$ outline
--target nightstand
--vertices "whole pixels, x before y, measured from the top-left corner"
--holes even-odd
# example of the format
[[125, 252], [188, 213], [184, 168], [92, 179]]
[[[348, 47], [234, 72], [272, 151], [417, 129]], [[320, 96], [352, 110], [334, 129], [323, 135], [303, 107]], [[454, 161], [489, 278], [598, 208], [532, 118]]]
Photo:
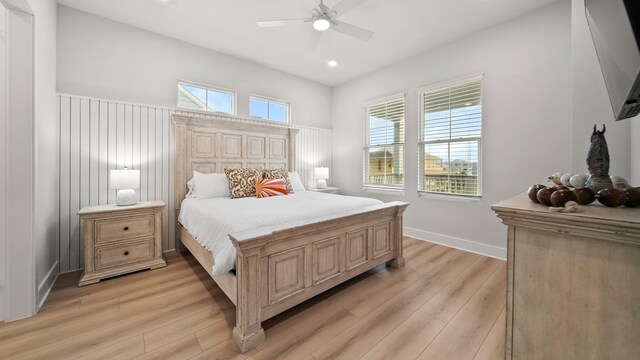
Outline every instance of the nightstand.
[[334, 194], [339, 194], [341, 189], [342, 188], [334, 187], [328, 187], [324, 189], [312, 188], [306, 189], [309, 191], [320, 192]]
[[84, 228], [83, 234], [84, 246], [84, 271], [78, 285], [82, 286], [96, 283], [106, 278], [145, 269], [154, 269], [167, 266], [162, 254], [162, 213], [165, 203], [161, 201], [150, 201], [128, 206], [106, 205], [84, 207], [78, 212]]

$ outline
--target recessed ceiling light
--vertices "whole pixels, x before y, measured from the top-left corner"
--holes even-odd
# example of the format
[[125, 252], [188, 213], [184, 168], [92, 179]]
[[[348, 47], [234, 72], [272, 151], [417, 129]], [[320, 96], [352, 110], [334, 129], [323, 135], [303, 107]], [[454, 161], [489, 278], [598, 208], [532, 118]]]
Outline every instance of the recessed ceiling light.
[[326, 15], [320, 15], [313, 20], [313, 28], [319, 31], [324, 31], [328, 29], [331, 25], [329, 19]]
[[466, 106], [470, 106], [473, 104], [470, 102], [468, 102], [463, 104]]
[[327, 61], [329, 62], [327, 63], [329, 67], [333, 67], [332, 68], [337, 66], [337, 61], [333, 60], [329, 60], [331, 61]]

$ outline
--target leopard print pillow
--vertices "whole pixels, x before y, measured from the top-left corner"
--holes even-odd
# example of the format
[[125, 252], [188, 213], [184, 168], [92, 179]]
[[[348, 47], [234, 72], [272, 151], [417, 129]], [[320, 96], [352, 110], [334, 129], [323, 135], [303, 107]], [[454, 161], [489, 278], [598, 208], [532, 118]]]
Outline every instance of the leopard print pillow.
[[225, 168], [224, 170], [229, 183], [229, 189], [232, 199], [246, 197], [256, 197], [256, 191], [254, 183], [254, 179], [262, 179], [261, 169], [252, 168]]
[[278, 169], [262, 170], [262, 179], [283, 179], [285, 182], [286, 188], [289, 194], [294, 193], [293, 188], [289, 178], [287, 169], [283, 168], [276, 168]]

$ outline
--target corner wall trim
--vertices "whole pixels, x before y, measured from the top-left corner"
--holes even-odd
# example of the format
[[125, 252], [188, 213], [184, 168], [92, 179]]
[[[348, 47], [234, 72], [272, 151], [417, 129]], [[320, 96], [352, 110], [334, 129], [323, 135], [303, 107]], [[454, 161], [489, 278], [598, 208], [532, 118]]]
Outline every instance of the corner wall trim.
[[449, 247], [490, 257], [502, 260], [506, 260], [507, 250], [504, 248], [494, 246], [469, 240], [449, 236], [426, 231], [404, 226], [404, 235], [420, 240], [442, 245]]
[[47, 297], [51, 290], [59, 274], [59, 261], [56, 261], [38, 287], [37, 300], [38, 307], [38, 311], [42, 306]]

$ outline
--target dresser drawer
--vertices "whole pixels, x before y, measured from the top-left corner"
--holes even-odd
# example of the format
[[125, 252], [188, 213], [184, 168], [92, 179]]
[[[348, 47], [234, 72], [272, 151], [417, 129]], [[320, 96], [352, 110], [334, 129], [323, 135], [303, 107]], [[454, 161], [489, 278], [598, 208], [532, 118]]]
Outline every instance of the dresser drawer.
[[153, 236], [155, 225], [154, 215], [150, 214], [148, 215], [127, 217], [121, 218], [98, 220], [95, 223], [95, 240], [96, 244], [109, 242], [124, 239], [147, 236]]
[[155, 243], [154, 238], [148, 238], [139, 241], [123, 244], [119, 244], [100, 246], [95, 248], [95, 270], [99, 270], [137, 262], [141, 261], [150, 260], [154, 258]]

